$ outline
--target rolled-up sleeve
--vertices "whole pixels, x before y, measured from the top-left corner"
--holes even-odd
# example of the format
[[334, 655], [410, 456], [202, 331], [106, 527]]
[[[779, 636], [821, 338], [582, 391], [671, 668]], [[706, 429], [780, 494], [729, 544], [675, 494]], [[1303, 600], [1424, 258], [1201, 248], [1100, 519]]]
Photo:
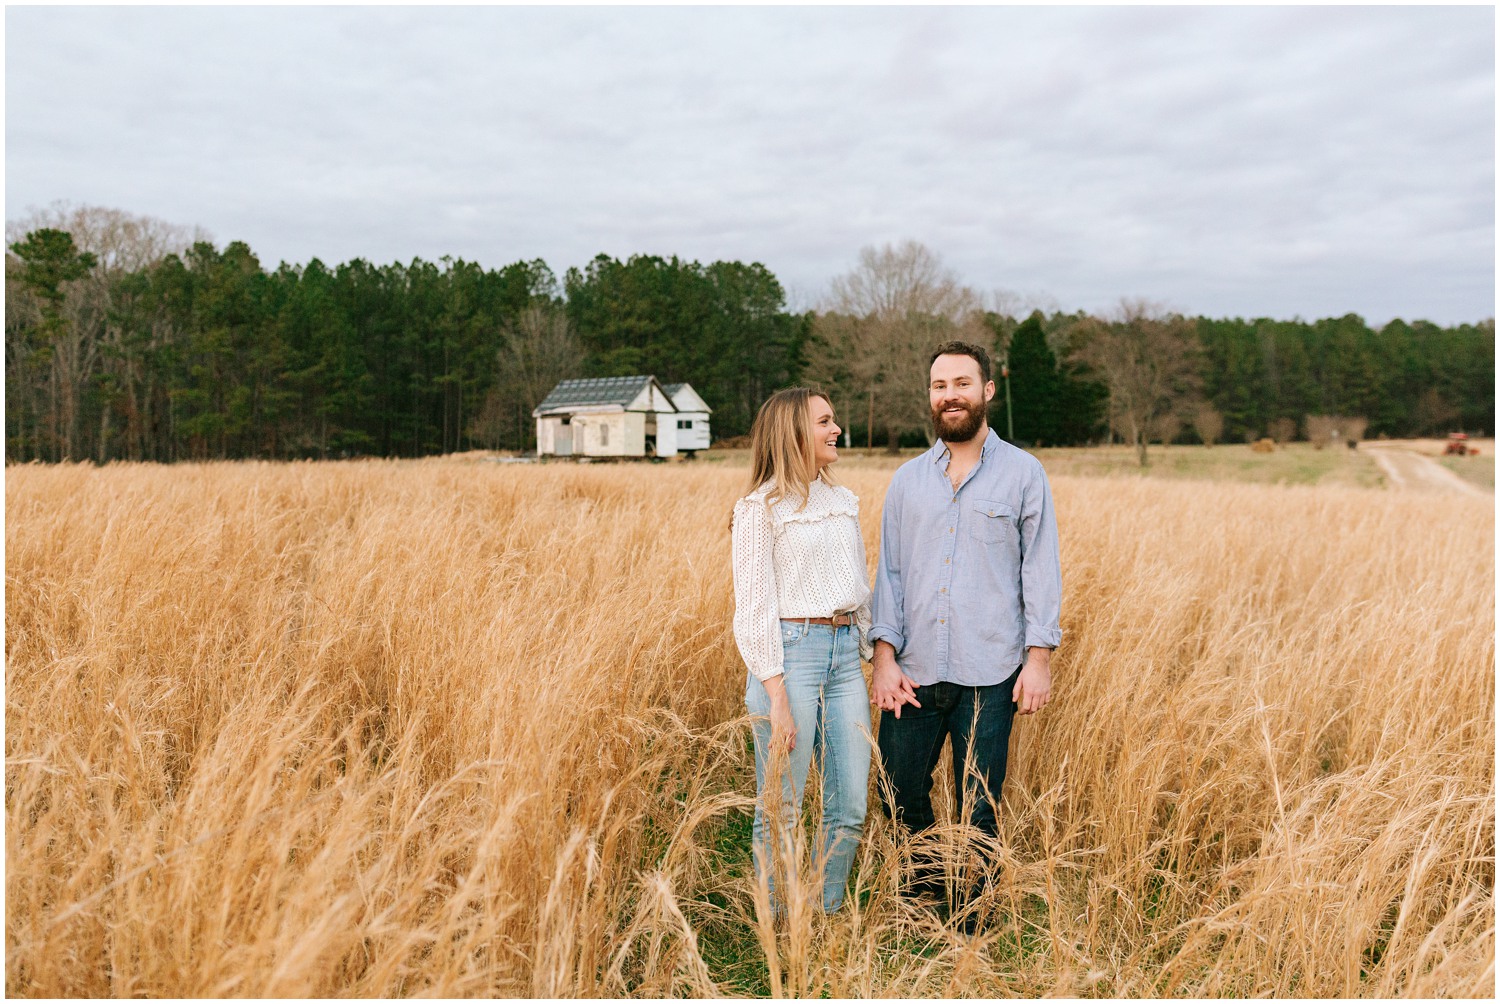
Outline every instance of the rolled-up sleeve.
[[1050, 487], [1044, 471], [1038, 465], [1023, 494], [1020, 525], [1021, 571], [1021, 596], [1024, 615], [1026, 647], [1057, 648], [1061, 641], [1060, 620], [1061, 581], [1058, 533]]
[[871, 599], [868, 595], [857, 609], [855, 615], [858, 632], [858, 646], [861, 659], [866, 662], [871, 661], [873, 656], [873, 641], [871, 637], [871, 626], [872, 622], [871, 607]]
[[904, 593], [900, 569], [900, 539], [901, 479], [899, 471], [886, 492], [882, 515], [882, 528], [872, 606], [872, 624], [868, 636], [871, 646], [878, 641], [886, 641], [900, 654], [905, 645]]
[[733, 626], [736, 643], [749, 671], [759, 679], [766, 680], [781, 674], [783, 669], [777, 594], [773, 556], [774, 537], [771, 517], [764, 504], [743, 499], [735, 504], [732, 529], [732, 558], [735, 598], [735, 609]]

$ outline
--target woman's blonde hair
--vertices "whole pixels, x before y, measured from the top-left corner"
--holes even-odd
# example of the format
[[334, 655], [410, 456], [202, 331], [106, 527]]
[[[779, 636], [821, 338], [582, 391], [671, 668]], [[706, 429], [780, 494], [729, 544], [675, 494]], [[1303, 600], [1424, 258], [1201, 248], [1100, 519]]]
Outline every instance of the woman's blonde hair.
[[826, 467], [820, 472], [817, 466], [810, 426], [810, 400], [815, 397], [828, 401], [828, 396], [819, 388], [803, 386], [776, 391], [760, 407], [751, 430], [752, 460], [750, 494], [769, 481], [772, 487], [766, 498], [767, 506], [785, 498], [796, 498], [802, 507], [806, 505], [812, 480], [821, 478], [825, 483], [833, 484]]

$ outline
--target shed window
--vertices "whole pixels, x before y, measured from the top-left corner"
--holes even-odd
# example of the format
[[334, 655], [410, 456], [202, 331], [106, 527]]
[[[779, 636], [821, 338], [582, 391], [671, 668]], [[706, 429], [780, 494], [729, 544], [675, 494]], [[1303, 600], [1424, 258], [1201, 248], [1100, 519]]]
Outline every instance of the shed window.
[[599, 426], [600, 432], [600, 446], [609, 446], [609, 427], [606, 423]]
[[692, 429], [694, 424], [693, 420], [689, 419], [679, 419], [677, 422], [677, 429]]

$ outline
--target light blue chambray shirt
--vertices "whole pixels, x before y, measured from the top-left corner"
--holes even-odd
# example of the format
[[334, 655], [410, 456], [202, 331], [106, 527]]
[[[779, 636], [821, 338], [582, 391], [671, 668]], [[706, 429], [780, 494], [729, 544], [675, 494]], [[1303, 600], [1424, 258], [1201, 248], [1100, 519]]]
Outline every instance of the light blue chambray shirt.
[[1050, 487], [1039, 460], [988, 431], [979, 461], [955, 492], [948, 478], [949, 449], [940, 439], [932, 449], [899, 467], [885, 495], [879, 560], [873, 597], [871, 642], [886, 641], [895, 648], [900, 669], [920, 686], [944, 681], [972, 687], [1004, 683], [1023, 663], [1027, 646], [1058, 647], [1061, 585], [1058, 537]]

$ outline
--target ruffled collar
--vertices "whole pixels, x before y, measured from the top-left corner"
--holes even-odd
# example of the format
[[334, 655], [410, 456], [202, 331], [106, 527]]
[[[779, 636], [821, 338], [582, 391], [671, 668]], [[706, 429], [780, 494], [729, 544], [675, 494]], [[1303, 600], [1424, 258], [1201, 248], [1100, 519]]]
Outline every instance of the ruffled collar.
[[[778, 525], [797, 522], [816, 522], [834, 516], [846, 515], [858, 519], [858, 498], [848, 488], [841, 486], [831, 486], [819, 479], [810, 484], [809, 495], [805, 507], [794, 497], [781, 498], [769, 507], [773, 522]], [[772, 489], [771, 483], [767, 482], [746, 498], [763, 504]]]

